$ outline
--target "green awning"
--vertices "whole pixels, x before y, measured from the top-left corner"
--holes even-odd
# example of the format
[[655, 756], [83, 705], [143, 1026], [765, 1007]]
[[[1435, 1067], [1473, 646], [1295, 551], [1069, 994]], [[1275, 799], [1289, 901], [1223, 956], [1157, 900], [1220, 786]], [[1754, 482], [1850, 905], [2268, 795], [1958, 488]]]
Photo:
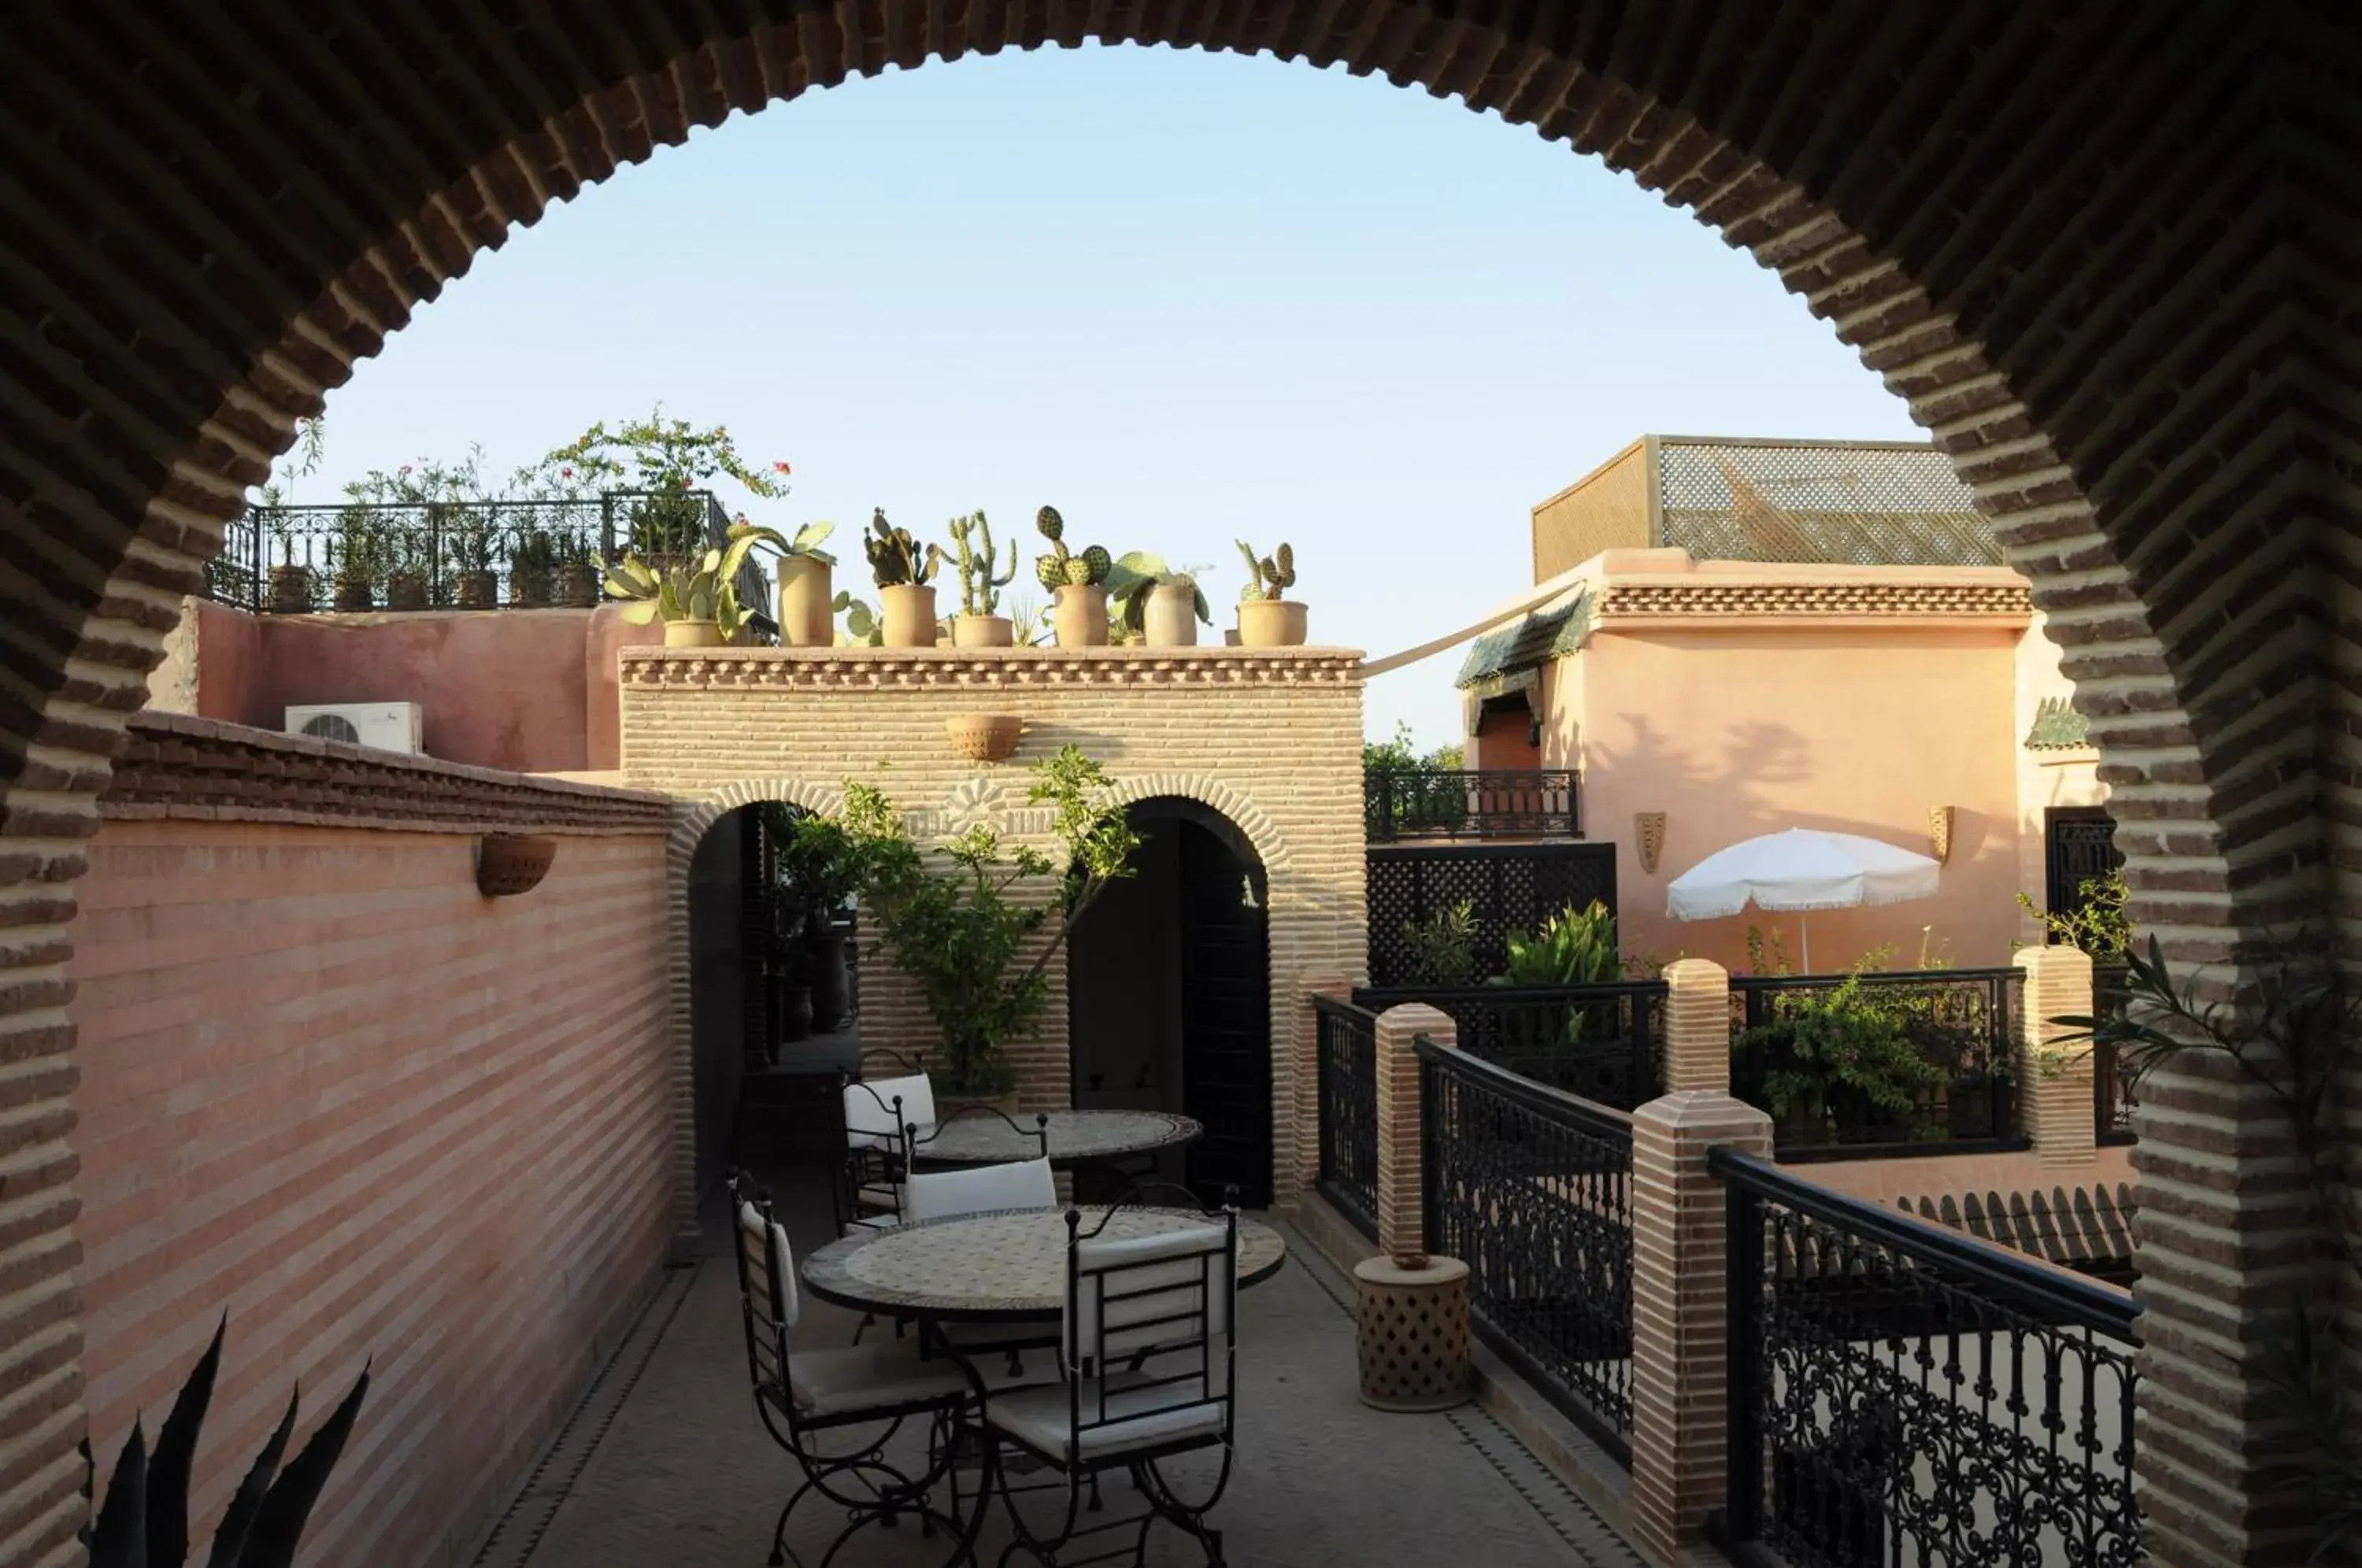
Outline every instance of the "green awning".
[[[1466, 691], [1492, 681], [1536, 670], [1552, 658], [1575, 651], [1588, 627], [1590, 617], [1588, 594], [1564, 604], [1529, 614], [1477, 639], [1471, 647], [1454, 684]], [[1501, 695], [1512, 688], [1504, 686], [1483, 695]]]
[[2072, 708], [2070, 699], [2061, 697], [2041, 699], [2032, 724], [2023, 743], [2027, 750], [2061, 750], [2081, 748], [2089, 745], [2087, 719]]

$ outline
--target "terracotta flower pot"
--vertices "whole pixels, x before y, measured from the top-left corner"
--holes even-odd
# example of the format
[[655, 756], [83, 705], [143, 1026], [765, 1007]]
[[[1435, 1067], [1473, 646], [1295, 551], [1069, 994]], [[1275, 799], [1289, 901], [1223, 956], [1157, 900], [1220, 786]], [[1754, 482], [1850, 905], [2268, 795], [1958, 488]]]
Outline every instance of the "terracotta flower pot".
[[897, 584], [879, 588], [883, 645], [889, 647], [906, 648], [933, 646], [938, 641], [935, 604], [936, 591], [933, 585]]
[[301, 566], [282, 565], [270, 568], [269, 581], [269, 601], [271, 611], [280, 613], [308, 613], [313, 606], [313, 582], [310, 569]]
[[1292, 646], [1305, 645], [1308, 633], [1308, 608], [1303, 602], [1285, 600], [1242, 600], [1237, 606], [1239, 645], [1253, 647]]
[[334, 605], [338, 612], [348, 613], [369, 612], [375, 607], [371, 580], [364, 576], [340, 576], [335, 581]]
[[570, 608], [595, 608], [602, 596], [601, 575], [597, 568], [587, 562], [568, 561], [558, 567], [557, 596], [559, 605]]
[[953, 716], [945, 721], [946, 732], [955, 753], [970, 760], [999, 762], [1013, 754], [1023, 731], [1023, 719], [1015, 715], [972, 714]]
[[456, 601], [458, 607], [465, 609], [490, 609], [497, 607], [497, 575], [490, 570], [462, 571], [456, 578]]
[[1195, 610], [1195, 588], [1187, 583], [1166, 583], [1149, 589], [1142, 617], [1145, 644], [1152, 647], [1195, 646], [1198, 641], [1198, 622]]
[[510, 602], [513, 607], [546, 608], [550, 602], [553, 573], [551, 568], [517, 563], [512, 569]]
[[971, 648], [987, 647], [1010, 647], [1014, 645], [1013, 624], [1010, 618], [997, 615], [973, 615], [962, 613], [953, 619], [953, 640], [955, 646]]
[[833, 571], [829, 564], [807, 556], [784, 557], [778, 563], [778, 619], [782, 645], [792, 646], [827, 646], [834, 643]]
[[1062, 647], [1107, 646], [1109, 633], [1107, 591], [1104, 586], [1066, 584], [1056, 588], [1054, 618], [1057, 645]]
[[387, 580], [386, 608], [394, 611], [423, 611], [429, 606], [429, 589], [427, 580], [422, 572], [401, 571], [391, 574]]
[[725, 640], [717, 623], [712, 621], [679, 620], [666, 623], [664, 628], [664, 646], [668, 647], [718, 647], [725, 645]]

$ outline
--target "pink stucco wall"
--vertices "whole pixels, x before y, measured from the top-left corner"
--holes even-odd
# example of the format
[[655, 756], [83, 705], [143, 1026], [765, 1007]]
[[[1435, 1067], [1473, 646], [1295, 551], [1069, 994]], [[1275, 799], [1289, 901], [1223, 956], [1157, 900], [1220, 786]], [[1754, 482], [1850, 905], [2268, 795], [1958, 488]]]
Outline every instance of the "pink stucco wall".
[[616, 650], [661, 641], [661, 628], [624, 625], [616, 608], [259, 616], [193, 599], [160, 679], [150, 685], [156, 706], [277, 731], [290, 704], [414, 701], [423, 705], [424, 750], [440, 759], [528, 772], [590, 772], [619, 766], [616, 718]]
[[[2045, 630], [2045, 618], [2038, 613], [2016, 650], [2014, 731], [2020, 807], [2018, 883], [2039, 909], [2046, 903], [2047, 810], [2103, 806], [2108, 800], [2108, 788], [2097, 779], [2097, 750], [2027, 750], [2022, 744], [2043, 700], [2071, 698], [2072, 684], [2062, 673], [2060, 650]], [[2033, 917], [2020, 914], [2020, 939], [2030, 942], [2042, 939], [2042, 929]]]
[[567, 836], [542, 886], [518, 898], [479, 896], [468, 835], [251, 823], [108, 820], [93, 843], [70, 963], [83, 1078], [76, 1093], [91, 1438], [110, 1462], [138, 1412], [153, 1426], [226, 1309], [226, 1356], [200, 1451], [193, 1501], [204, 1535], [299, 1383], [308, 1431], [372, 1356], [372, 1386], [361, 1418], [307, 1538], [304, 1564], [461, 1563], [657, 1276], [670, 1233], [670, 1101], [664, 1022], [664, 846], [659, 835]]

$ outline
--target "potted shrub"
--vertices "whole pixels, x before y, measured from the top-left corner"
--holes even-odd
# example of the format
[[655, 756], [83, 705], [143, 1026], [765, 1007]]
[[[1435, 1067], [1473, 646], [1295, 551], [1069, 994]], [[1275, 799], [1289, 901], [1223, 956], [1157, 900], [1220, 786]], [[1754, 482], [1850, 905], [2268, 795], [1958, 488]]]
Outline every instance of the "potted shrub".
[[335, 610], [346, 613], [364, 613], [375, 608], [374, 589], [380, 569], [381, 537], [374, 510], [364, 503], [352, 502], [338, 512], [336, 536], [330, 547]]
[[938, 642], [934, 589], [931, 580], [944, 557], [939, 546], [920, 546], [906, 529], [891, 526], [880, 507], [874, 511], [870, 535], [865, 538], [865, 548], [880, 597], [882, 645], [893, 647], [930, 647]]
[[562, 535], [557, 581], [557, 600], [561, 606], [577, 609], [595, 608], [602, 596], [602, 568], [594, 558], [587, 539], [578, 533]]
[[551, 601], [557, 561], [557, 543], [545, 529], [531, 525], [521, 533], [511, 559], [510, 602], [514, 607], [546, 608]]
[[1052, 550], [1037, 558], [1037, 579], [1054, 598], [1054, 623], [1059, 647], [1105, 646], [1109, 640], [1108, 580], [1115, 562], [1105, 547], [1091, 545], [1078, 554], [1070, 554], [1063, 540], [1064, 523], [1056, 509], [1044, 505], [1037, 514], [1037, 531], [1052, 544]]
[[1120, 609], [1123, 624], [1140, 634], [1142, 642], [1150, 647], [1196, 646], [1198, 624], [1212, 624], [1209, 608], [1197, 583], [1195, 569], [1175, 570], [1160, 558], [1146, 552], [1129, 552], [1113, 562], [1108, 584], [1110, 602]]
[[1237, 613], [1237, 644], [1253, 647], [1303, 646], [1308, 636], [1308, 611], [1303, 602], [1285, 600], [1282, 591], [1294, 586], [1297, 580], [1291, 545], [1283, 542], [1273, 556], [1259, 558], [1247, 541], [1238, 540], [1237, 545], [1248, 566], [1248, 580], [1242, 591]]
[[1109, 779], [1101, 766], [1071, 744], [1034, 766], [1029, 802], [1048, 808], [1057, 853], [1004, 847], [990, 828], [980, 824], [938, 845], [933, 857], [912, 840], [898, 809], [876, 786], [848, 780], [839, 821], [850, 844], [866, 919], [873, 919], [899, 966], [916, 982], [941, 1032], [943, 1073], [938, 1111], [963, 1099], [1012, 1107], [1015, 1080], [1006, 1050], [1038, 1022], [1050, 997], [1046, 971], [1075, 927], [1110, 881], [1131, 874], [1130, 856], [1141, 841], [1110, 795]]
[[440, 503], [440, 534], [448, 540], [455, 569], [455, 599], [461, 609], [493, 609], [498, 605], [498, 579], [492, 566], [496, 530], [490, 513], [482, 506], [454, 503]]
[[608, 570], [604, 585], [610, 597], [626, 601], [623, 619], [635, 625], [662, 620], [668, 647], [711, 647], [729, 645], [745, 626], [748, 613], [737, 601], [734, 580], [748, 553], [776, 533], [743, 524], [732, 528], [724, 548], [709, 549], [694, 563], [671, 563], [652, 567], [633, 554]]
[[1778, 1132], [1797, 1142], [1897, 1142], [1941, 1135], [1926, 1107], [1950, 1082], [1948, 1071], [1927, 1059], [1908, 1033], [1902, 1003], [1876, 995], [1857, 967], [1838, 987], [1791, 992], [1778, 999], [1778, 1016], [1739, 1034], [1738, 1050], [1760, 1053], [1760, 1079]]
[[315, 595], [314, 576], [309, 565], [297, 564], [293, 559], [294, 542], [292, 520], [283, 508], [274, 508], [269, 514], [269, 528], [280, 549], [281, 561], [269, 569], [269, 605], [273, 613], [307, 613], [313, 609]]
[[951, 520], [948, 526], [955, 546], [962, 608], [952, 623], [954, 646], [965, 647], [1008, 647], [1013, 646], [1013, 623], [999, 613], [999, 590], [1013, 580], [1018, 553], [1013, 540], [1008, 545], [1006, 570], [996, 570], [996, 549], [987, 518], [981, 509], [966, 517]]
[[384, 530], [383, 547], [385, 568], [386, 606], [390, 611], [409, 612], [423, 611], [430, 607], [432, 591], [432, 561], [427, 538], [416, 526], [389, 526]]
[[774, 551], [778, 558], [778, 621], [781, 644], [792, 646], [829, 646], [833, 640], [833, 614], [837, 606], [833, 587], [833, 555], [820, 547], [833, 532], [833, 522], [819, 521], [805, 525], [790, 538], [785, 538]]

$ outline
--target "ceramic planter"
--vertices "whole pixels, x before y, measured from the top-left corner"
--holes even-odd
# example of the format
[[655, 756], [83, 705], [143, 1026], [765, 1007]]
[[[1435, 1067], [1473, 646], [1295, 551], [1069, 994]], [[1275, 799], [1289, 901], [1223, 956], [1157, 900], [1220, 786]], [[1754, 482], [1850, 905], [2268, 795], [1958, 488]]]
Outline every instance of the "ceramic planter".
[[1293, 646], [1305, 645], [1308, 632], [1308, 607], [1300, 602], [1282, 600], [1242, 600], [1237, 607], [1239, 645], [1253, 647]]
[[955, 646], [969, 648], [1014, 646], [1013, 624], [1010, 618], [997, 615], [972, 615], [963, 613], [953, 619], [953, 642]]
[[429, 600], [428, 581], [423, 573], [404, 571], [391, 574], [387, 580], [386, 607], [393, 611], [423, 611], [428, 607]]
[[1054, 618], [1057, 645], [1062, 647], [1107, 646], [1109, 633], [1107, 590], [1101, 585], [1063, 584], [1055, 590]]
[[491, 609], [497, 606], [497, 574], [488, 570], [460, 572], [456, 579], [456, 602], [460, 609]]
[[1187, 582], [1160, 584], [1148, 591], [1142, 617], [1145, 644], [1152, 647], [1195, 646], [1198, 641], [1198, 622], [1195, 611], [1196, 588]]
[[371, 581], [368, 578], [338, 576], [335, 583], [334, 607], [340, 613], [359, 613], [372, 610], [375, 606]]
[[279, 613], [302, 613], [310, 612], [313, 607], [313, 585], [310, 569], [301, 566], [282, 565], [270, 568], [269, 579], [269, 600], [271, 610]]
[[933, 585], [897, 584], [879, 588], [883, 646], [890, 647], [909, 648], [933, 646], [939, 641], [935, 607], [936, 591]]
[[807, 556], [789, 556], [778, 562], [778, 619], [782, 645], [791, 646], [829, 646], [834, 640], [833, 601], [833, 571], [829, 564]]
[[946, 733], [956, 754], [970, 760], [995, 762], [1004, 760], [1014, 753], [1023, 730], [1023, 719], [1015, 715], [986, 714], [957, 715], [945, 721]]
[[664, 628], [664, 646], [668, 647], [719, 647], [726, 644], [717, 623], [712, 621], [680, 620], [667, 622]]
[[558, 567], [557, 596], [559, 605], [569, 608], [595, 608], [602, 596], [601, 577], [597, 569], [587, 562], [568, 561]]

